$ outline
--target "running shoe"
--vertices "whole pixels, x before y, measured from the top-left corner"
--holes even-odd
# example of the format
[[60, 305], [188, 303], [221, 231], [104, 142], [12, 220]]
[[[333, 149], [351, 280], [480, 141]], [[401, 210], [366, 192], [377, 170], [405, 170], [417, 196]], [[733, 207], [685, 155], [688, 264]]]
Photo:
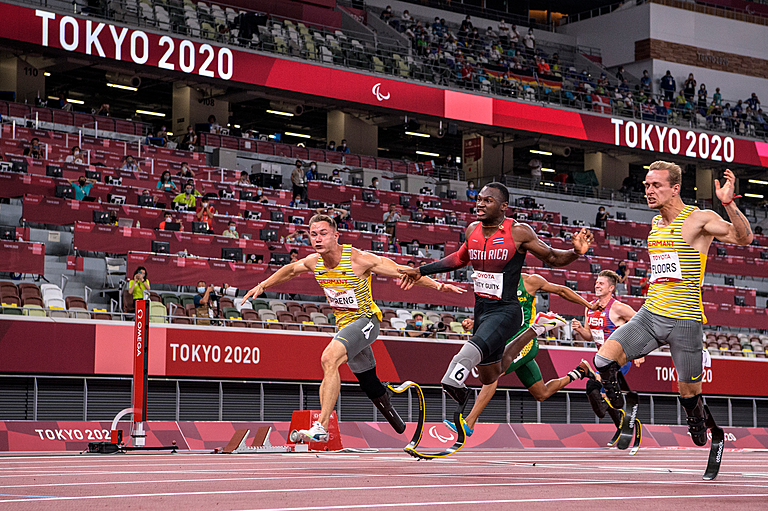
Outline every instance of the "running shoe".
[[535, 318], [531, 326], [537, 335], [542, 335], [547, 332], [556, 328], [565, 326], [567, 324], [566, 320], [557, 314], [550, 312], [545, 313], [539, 312]]
[[[472, 436], [474, 430], [468, 426], [463, 417], [462, 416], [461, 420], [465, 431], [466, 437]], [[444, 424], [452, 431], [457, 433], [456, 425], [452, 422], [447, 420], [443, 420]]]
[[315, 421], [312, 426], [309, 430], [299, 430], [298, 433], [312, 441], [317, 442], [328, 442], [328, 433], [319, 421]]
[[581, 369], [584, 374], [583, 378], [585, 377], [591, 380], [596, 380], [596, 374], [590, 365], [588, 361], [582, 359], [581, 363], [577, 367]]

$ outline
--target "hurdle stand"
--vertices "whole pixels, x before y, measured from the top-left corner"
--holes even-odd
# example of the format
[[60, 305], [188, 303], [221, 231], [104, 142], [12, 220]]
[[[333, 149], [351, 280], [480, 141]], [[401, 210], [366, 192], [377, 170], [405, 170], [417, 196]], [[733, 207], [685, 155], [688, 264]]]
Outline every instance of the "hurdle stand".
[[[121, 410], [115, 417], [111, 426], [109, 442], [95, 442], [89, 443], [88, 452], [103, 453], [108, 453], [145, 450], [149, 451], [164, 450], [169, 450], [173, 453], [177, 452], [178, 447], [175, 440], [171, 446], [146, 447], [146, 422], [148, 375], [149, 321], [150, 300], [135, 300], [135, 315], [133, 331], [133, 365], [132, 388], [132, 407]], [[132, 414], [131, 435], [132, 446], [124, 445], [122, 431], [118, 429], [118, 423], [124, 416]]]

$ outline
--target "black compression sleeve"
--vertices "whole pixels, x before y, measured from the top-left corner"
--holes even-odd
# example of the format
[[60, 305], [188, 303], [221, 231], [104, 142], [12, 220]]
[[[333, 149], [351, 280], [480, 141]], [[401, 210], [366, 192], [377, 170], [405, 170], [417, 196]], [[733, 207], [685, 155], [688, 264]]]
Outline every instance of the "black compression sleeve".
[[424, 265], [419, 268], [421, 275], [424, 276], [452, 271], [467, 265], [469, 261], [468, 254], [463, 244], [460, 250], [447, 256], [437, 261]]

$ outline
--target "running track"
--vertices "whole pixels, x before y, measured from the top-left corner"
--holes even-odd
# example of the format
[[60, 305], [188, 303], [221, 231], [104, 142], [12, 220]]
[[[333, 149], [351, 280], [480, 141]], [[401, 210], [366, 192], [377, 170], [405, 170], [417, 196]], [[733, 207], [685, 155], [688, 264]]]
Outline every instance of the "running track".
[[551, 451], [461, 452], [444, 460], [418, 461], [399, 451], [357, 454], [329, 453], [215, 455], [209, 454], [154, 454], [9, 456], [0, 458], [0, 509], [6, 511], [29, 510], [141, 509], [270, 510], [421, 509], [533, 510], [602, 508], [627, 510], [642, 509], [693, 509], [764, 510], [768, 507], [768, 452], [726, 452], [720, 474], [714, 483], [701, 481], [707, 454], [704, 449], [646, 449], [633, 457], [615, 450], [563, 450]]

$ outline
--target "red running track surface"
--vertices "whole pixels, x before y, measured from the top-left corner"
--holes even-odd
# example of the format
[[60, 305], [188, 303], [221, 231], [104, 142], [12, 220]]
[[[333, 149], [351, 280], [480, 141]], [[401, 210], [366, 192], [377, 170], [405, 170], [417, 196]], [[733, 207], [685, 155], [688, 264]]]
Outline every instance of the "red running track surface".
[[357, 454], [345, 453], [244, 454], [240, 455], [168, 454], [12, 456], [0, 458], [0, 509], [9, 510], [166, 509], [266, 510], [419, 509], [537, 510], [601, 508], [629, 510], [642, 509], [693, 509], [764, 510], [768, 501], [768, 452], [726, 451], [719, 477], [713, 482], [701, 481], [707, 454], [705, 449], [664, 449], [642, 450], [632, 458], [625, 451], [601, 450], [475, 452], [458, 454], [442, 460], [418, 461], [399, 451]]

